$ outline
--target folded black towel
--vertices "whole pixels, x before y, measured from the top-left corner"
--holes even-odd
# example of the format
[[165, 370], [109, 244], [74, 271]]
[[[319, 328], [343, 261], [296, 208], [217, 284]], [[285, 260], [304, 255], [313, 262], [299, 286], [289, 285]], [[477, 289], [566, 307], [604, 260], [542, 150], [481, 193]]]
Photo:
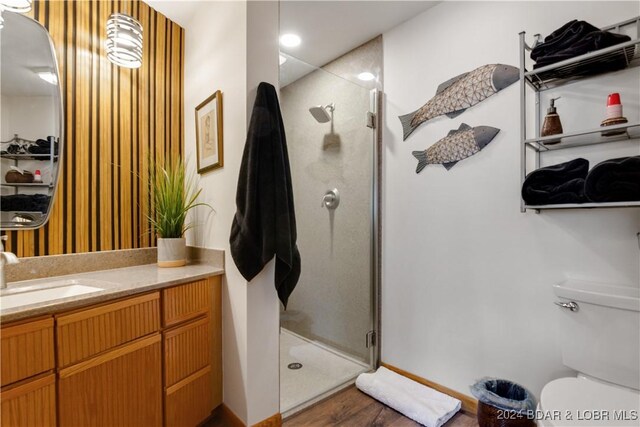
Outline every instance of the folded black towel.
[[[593, 51], [605, 48], [631, 40], [628, 36], [601, 30], [585, 21], [572, 20], [555, 31], [545, 38], [544, 42], [537, 45], [531, 52], [531, 57], [535, 62], [534, 69], [543, 67]], [[607, 71], [613, 71], [625, 68], [628, 64], [625, 52], [621, 52], [605, 59], [571, 69], [571, 75], [580, 76], [596, 74]]]
[[522, 197], [526, 204], [531, 205], [557, 204], [568, 203], [583, 203], [587, 201], [584, 192], [584, 184], [589, 168], [589, 162], [585, 159], [579, 158], [567, 162], [538, 169], [532, 172], [526, 177], [522, 190]]
[[533, 48], [530, 56], [534, 61], [538, 61], [542, 57], [550, 55], [567, 48], [583, 38], [587, 34], [596, 31], [600, 29], [584, 21], [579, 21], [574, 19], [565, 24], [553, 32], [545, 38], [543, 43], [540, 43]]
[[14, 195], [0, 196], [0, 210], [5, 211], [34, 212], [39, 212], [46, 213], [49, 207], [50, 200], [50, 196], [42, 194], [34, 194], [30, 195], [22, 194], [16, 194]]
[[276, 91], [273, 85], [262, 82], [258, 88], [243, 155], [238, 182], [236, 198], [237, 211], [233, 220], [230, 237], [231, 254], [238, 269], [246, 280], [253, 279], [275, 255], [275, 286], [280, 300], [286, 308], [288, 298], [295, 287], [301, 272], [301, 259], [296, 243], [297, 236], [291, 176], [284, 128]]
[[586, 179], [585, 188], [585, 192], [588, 199], [594, 202], [609, 202], [640, 201], [640, 156], [633, 156], [607, 160], [600, 163], [593, 168], [589, 173]]

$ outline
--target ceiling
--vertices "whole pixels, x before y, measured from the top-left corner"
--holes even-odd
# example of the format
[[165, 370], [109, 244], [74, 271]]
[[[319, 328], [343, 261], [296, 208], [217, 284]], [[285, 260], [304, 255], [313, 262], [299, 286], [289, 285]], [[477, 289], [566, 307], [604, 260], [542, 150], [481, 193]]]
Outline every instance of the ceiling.
[[[289, 60], [281, 72], [281, 85], [284, 86], [307, 74], [316, 67], [321, 67], [344, 54], [435, 5], [440, 1], [422, 1], [382, 0], [378, 1], [292, 0], [281, 0], [279, 4], [280, 10], [280, 34], [291, 33], [297, 34], [303, 41], [299, 46], [290, 48], [280, 47]], [[197, 12], [203, 3], [213, 0], [145, 0], [149, 5], [175, 22], [186, 28], [189, 21]]]
[[37, 71], [55, 71], [55, 63], [53, 57], [52, 46], [45, 29], [31, 19], [16, 13], [3, 12], [4, 21], [4, 28], [0, 30], [1, 74], [1, 95], [6, 96], [52, 96], [57, 88], [41, 79], [37, 75]]
[[280, 34], [293, 33], [301, 37], [302, 42], [298, 47], [290, 48], [281, 47], [282, 51], [311, 65], [320, 67], [349, 51], [437, 4], [438, 1], [280, 1]]

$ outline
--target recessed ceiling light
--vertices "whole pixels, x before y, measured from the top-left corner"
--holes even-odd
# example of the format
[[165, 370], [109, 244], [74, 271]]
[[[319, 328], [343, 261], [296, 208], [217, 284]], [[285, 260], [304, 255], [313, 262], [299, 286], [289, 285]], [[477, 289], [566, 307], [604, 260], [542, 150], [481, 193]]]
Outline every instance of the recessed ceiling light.
[[279, 55], [279, 65], [283, 65], [287, 60], [287, 58], [285, 56], [281, 55]]
[[283, 34], [280, 38], [280, 44], [286, 47], [295, 47], [301, 44], [301, 38], [297, 35], [289, 33], [287, 34]]
[[363, 81], [370, 81], [374, 79], [375, 79], [375, 75], [369, 72], [363, 72], [358, 75], [358, 79], [359, 79]]

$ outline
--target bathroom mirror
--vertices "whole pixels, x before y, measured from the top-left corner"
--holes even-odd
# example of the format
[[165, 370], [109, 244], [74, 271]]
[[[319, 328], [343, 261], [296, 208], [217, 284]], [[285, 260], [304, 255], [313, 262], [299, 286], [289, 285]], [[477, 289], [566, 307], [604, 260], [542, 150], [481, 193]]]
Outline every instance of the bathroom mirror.
[[52, 40], [46, 29], [36, 21], [23, 15], [4, 11], [4, 26], [0, 30], [1, 97], [0, 116], [0, 152], [1, 164], [0, 169], [1, 189], [0, 212], [0, 229], [5, 230], [41, 228], [47, 221], [51, 211], [62, 164], [63, 142], [63, 110], [58, 68]]

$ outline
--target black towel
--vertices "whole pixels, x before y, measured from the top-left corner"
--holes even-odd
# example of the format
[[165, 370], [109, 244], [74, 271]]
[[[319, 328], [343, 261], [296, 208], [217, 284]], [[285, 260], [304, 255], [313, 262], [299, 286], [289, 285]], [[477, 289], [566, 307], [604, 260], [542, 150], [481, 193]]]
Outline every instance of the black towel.
[[49, 207], [51, 197], [43, 194], [33, 194], [29, 195], [25, 194], [16, 194], [14, 195], [0, 196], [0, 210], [5, 211], [36, 212], [46, 213]]
[[297, 284], [301, 270], [301, 259], [296, 243], [297, 237], [293, 195], [289, 162], [284, 128], [275, 88], [270, 84], [261, 82], [257, 91], [241, 165], [236, 198], [237, 210], [232, 225], [230, 237], [231, 254], [237, 267], [246, 280], [252, 280], [274, 256], [276, 257], [275, 274], [275, 285], [279, 298], [286, 307], [289, 296]]
[[611, 202], [640, 201], [640, 156], [633, 156], [607, 160], [600, 163], [593, 168], [589, 173], [586, 179], [585, 188], [585, 192], [588, 199], [594, 202]]
[[[534, 69], [546, 66], [590, 52], [616, 45], [631, 40], [628, 36], [600, 30], [596, 27], [584, 21], [573, 20], [563, 26], [547, 37], [544, 42], [537, 45], [531, 52], [531, 58], [535, 60]], [[590, 75], [622, 69], [627, 66], [626, 53], [619, 52], [604, 59], [572, 68], [571, 75], [576, 76]], [[632, 55], [634, 50], [630, 50], [628, 55]]]
[[551, 166], [538, 169], [530, 173], [525, 179], [522, 190], [522, 197], [526, 204], [531, 205], [560, 204], [567, 203], [583, 203], [587, 201], [584, 192], [584, 186], [589, 167], [589, 162], [585, 159], [579, 158], [571, 161]]

